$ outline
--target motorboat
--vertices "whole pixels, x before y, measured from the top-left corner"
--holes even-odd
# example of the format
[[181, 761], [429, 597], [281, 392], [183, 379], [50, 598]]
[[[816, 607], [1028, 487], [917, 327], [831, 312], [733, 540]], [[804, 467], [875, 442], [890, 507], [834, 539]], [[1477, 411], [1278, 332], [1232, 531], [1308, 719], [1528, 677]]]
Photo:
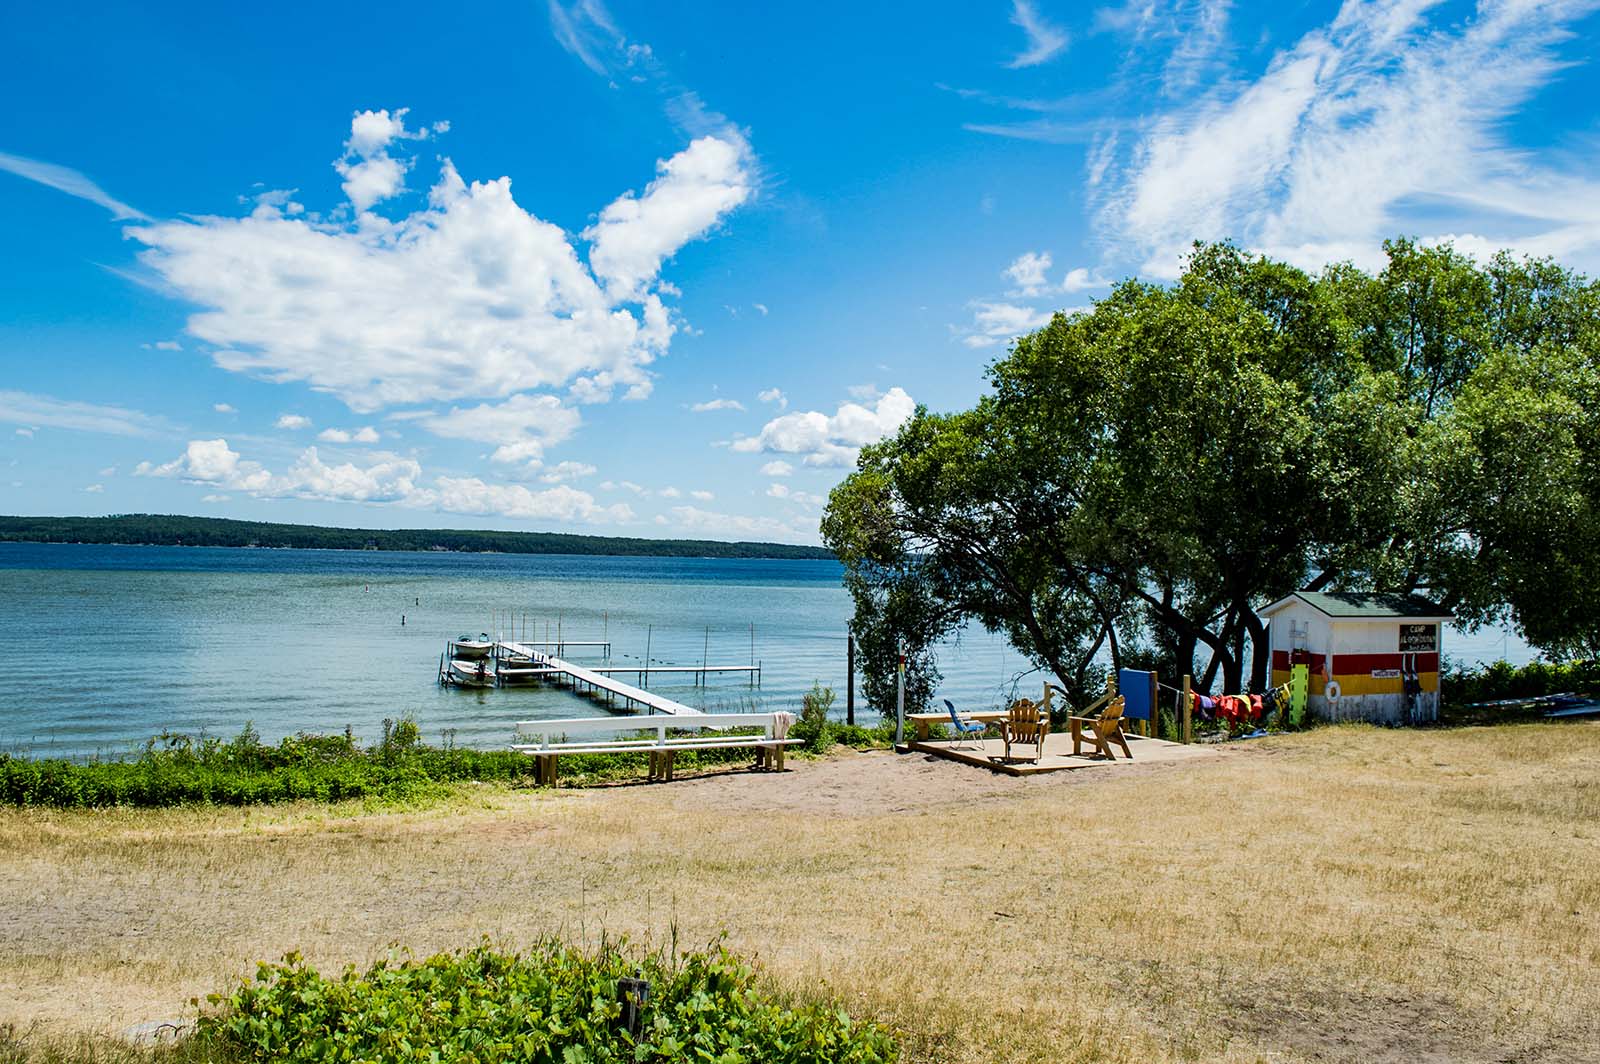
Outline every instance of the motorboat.
[[449, 656], [455, 660], [474, 661], [487, 659], [494, 648], [494, 642], [487, 633], [481, 633], [477, 638], [464, 634], [449, 643]]

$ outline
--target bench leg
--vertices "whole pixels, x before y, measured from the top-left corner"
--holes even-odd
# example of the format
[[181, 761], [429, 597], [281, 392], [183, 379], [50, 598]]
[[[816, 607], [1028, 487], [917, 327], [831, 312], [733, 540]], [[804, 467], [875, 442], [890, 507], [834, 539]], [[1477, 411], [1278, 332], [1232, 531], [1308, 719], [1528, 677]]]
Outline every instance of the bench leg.
[[787, 747], [783, 745], [779, 745], [776, 749], [777, 770], [781, 772], [785, 770], [785, 758]]
[[674, 774], [675, 750], [664, 751], [665, 765], [665, 774], [666, 780], [670, 782], [674, 779]]

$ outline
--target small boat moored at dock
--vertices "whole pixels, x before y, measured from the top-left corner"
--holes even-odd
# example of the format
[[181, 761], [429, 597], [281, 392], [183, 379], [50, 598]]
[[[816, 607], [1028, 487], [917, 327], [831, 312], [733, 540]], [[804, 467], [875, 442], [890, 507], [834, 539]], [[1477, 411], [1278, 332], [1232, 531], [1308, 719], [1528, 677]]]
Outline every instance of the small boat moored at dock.
[[449, 643], [449, 656], [453, 659], [474, 661], [488, 658], [495, 646], [494, 640], [485, 632], [476, 638], [464, 634]]
[[487, 688], [497, 686], [497, 676], [488, 658], [480, 658], [475, 661], [452, 659], [441, 664], [440, 682], [447, 685], [468, 687]]

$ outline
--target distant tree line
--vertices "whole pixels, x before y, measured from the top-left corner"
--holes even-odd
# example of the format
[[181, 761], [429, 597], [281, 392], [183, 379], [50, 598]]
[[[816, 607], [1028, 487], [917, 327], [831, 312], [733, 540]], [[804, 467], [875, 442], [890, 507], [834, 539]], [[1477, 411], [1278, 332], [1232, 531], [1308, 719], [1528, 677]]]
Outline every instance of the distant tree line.
[[869, 695], [880, 706], [893, 705], [895, 639], [907, 640], [910, 703], [924, 704], [940, 679], [932, 648], [967, 620], [1004, 633], [1023, 654], [1083, 692], [1101, 655], [1172, 675], [1196, 672], [1203, 687], [1260, 688], [1267, 674], [1265, 605], [1296, 589], [1422, 592], [1454, 612], [1467, 627], [1504, 622], [1555, 657], [1600, 649], [1600, 362], [1600, 285], [1551, 261], [1499, 255], [1482, 265], [1448, 247], [1388, 242], [1386, 266], [1374, 275], [1344, 263], [1313, 274], [1225, 245], [1197, 245], [1180, 279], [1169, 285], [1127, 280], [1088, 310], [1059, 315], [989, 367], [990, 390], [971, 410], [939, 415], [920, 408], [894, 437], [863, 450], [856, 470], [833, 491], [823, 522], [824, 540], [844, 562]]
[[429, 529], [367, 530], [171, 515], [128, 514], [103, 517], [30, 517], [0, 516], [0, 541], [22, 542], [411, 551], [496, 552], [514, 554], [548, 554], [783, 559], [833, 559], [832, 551], [818, 547], [772, 543], [608, 537], [557, 533]]

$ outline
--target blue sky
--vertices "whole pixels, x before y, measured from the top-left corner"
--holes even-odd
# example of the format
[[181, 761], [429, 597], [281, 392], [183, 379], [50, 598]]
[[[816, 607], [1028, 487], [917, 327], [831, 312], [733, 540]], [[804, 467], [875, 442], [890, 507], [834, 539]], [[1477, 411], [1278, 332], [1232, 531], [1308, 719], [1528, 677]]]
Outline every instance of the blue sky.
[[1119, 277], [1170, 278], [1191, 240], [1227, 238], [1311, 268], [1339, 259], [1374, 265], [1384, 237], [1403, 233], [1485, 255], [1502, 246], [1600, 270], [1595, 3], [1126, 4], [678, 5], [533, 1], [508, 5], [273, 6], [14, 5], [0, 40], [0, 90], [12, 101], [0, 137], [0, 513], [71, 514], [154, 511], [363, 526], [485, 527], [814, 542], [820, 506], [861, 445], [892, 431], [917, 403], [954, 410], [976, 399], [986, 364], [1055, 309], [1086, 306]]

